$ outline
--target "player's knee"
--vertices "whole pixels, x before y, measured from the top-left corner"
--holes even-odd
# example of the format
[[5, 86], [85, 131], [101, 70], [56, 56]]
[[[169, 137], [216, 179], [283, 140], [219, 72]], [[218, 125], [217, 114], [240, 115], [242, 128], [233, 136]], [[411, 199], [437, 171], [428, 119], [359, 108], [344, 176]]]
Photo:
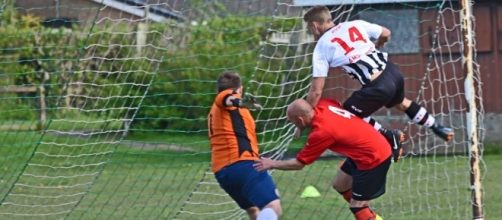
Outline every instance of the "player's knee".
[[340, 190], [341, 186], [340, 185], [337, 181], [333, 181], [332, 186], [335, 191], [340, 192], [344, 190]]
[[333, 181], [332, 186], [335, 191], [340, 192], [344, 192], [351, 189], [352, 187], [352, 183], [349, 181], [345, 179], [341, 178], [340, 179], [338, 175]]
[[398, 108], [397, 109], [404, 112], [405, 111], [410, 107], [412, 101], [406, 98], [404, 98], [402, 102], [394, 106], [396, 107], [394, 108]]
[[338, 192], [344, 192], [350, 189], [351, 188], [349, 185], [348, 187], [346, 183], [343, 183], [339, 181], [334, 181], [332, 185], [333, 189]]
[[273, 209], [277, 216], [281, 216], [282, 214], [282, 207], [279, 199], [276, 199], [265, 206], [264, 209], [266, 208], [270, 208]]
[[250, 219], [255, 220], [253, 219], [257, 219], [258, 213], [259, 215], [260, 209], [257, 207], [252, 207], [247, 209], [246, 210], [246, 211]]

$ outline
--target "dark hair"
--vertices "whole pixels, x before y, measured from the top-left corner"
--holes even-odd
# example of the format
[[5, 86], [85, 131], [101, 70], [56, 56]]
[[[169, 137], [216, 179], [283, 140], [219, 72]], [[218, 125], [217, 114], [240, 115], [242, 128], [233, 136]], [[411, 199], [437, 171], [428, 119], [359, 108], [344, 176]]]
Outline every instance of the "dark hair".
[[236, 89], [240, 87], [241, 85], [241, 81], [240, 77], [238, 73], [233, 71], [225, 71], [219, 75], [217, 82], [217, 88], [218, 92], [225, 91], [223, 90], [230, 89]]
[[304, 14], [303, 18], [305, 22], [318, 22], [322, 24], [323, 23], [331, 20], [331, 14], [329, 8], [325, 6], [313, 6]]

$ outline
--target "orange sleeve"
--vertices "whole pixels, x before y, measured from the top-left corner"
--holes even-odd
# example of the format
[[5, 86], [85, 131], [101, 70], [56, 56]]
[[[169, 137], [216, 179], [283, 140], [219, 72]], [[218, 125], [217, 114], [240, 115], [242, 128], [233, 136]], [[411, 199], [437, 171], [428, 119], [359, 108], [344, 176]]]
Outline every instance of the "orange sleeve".
[[233, 96], [240, 99], [241, 98], [241, 94], [234, 92], [234, 90], [230, 89], [226, 89], [228, 90], [221, 91], [217, 96], [214, 101], [216, 105], [220, 108], [222, 108], [228, 110], [232, 110], [238, 108], [234, 106], [227, 106], [225, 103], [226, 100], [229, 96]]

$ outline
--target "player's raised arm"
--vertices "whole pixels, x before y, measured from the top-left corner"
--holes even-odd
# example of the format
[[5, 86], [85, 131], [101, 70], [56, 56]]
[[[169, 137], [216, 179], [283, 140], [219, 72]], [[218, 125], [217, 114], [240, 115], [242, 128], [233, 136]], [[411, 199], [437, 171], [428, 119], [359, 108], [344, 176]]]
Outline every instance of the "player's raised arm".
[[308, 103], [312, 106], [316, 106], [320, 99], [321, 98], [325, 82], [326, 77], [313, 77], [312, 80], [310, 88], [306, 99]]
[[377, 39], [375, 43], [375, 47], [378, 48], [382, 48], [386, 42], [390, 41], [391, 33], [391, 31], [387, 28], [382, 26], [382, 31], [380, 35]]
[[308, 103], [312, 106], [316, 106], [322, 95], [324, 86], [325, 85], [325, 81], [328, 75], [329, 69], [329, 65], [328, 61], [322, 51], [327, 47], [323, 43], [318, 42], [315, 47], [313, 52], [312, 63], [313, 61], [312, 68], [312, 79], [309, 91], [306, 99]]
[[261, 110], [262, 106], [258, 103], [255, 97], [251, 95], [246, 95], [243, 97], [241, 97], [240, 91], [242, 91], [242, 87], [238, 90], [239, 95], [236, 94], [234, 95], [227, 96], [224, 102], [226, 107], [231, 106], [243, 108], [247, 108], [251, 110]]

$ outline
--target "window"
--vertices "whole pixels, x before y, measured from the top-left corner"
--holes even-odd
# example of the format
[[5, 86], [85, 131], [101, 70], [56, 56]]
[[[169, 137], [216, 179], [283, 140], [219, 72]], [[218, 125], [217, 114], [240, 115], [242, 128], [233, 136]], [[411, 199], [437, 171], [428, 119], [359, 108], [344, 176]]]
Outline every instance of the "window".
[[383, 10], [361, 11], [355, 16], [359, 19], [365, 20], [369, 22], [378, 24], [386, 27], [390, 29], [392, 33], [390, 42], [385, 47], [385, 51], [392, 54], [415, 53], [419, 52], [419, 32], [418, 10], [414, 9], [395, 9], [391, 10]]

